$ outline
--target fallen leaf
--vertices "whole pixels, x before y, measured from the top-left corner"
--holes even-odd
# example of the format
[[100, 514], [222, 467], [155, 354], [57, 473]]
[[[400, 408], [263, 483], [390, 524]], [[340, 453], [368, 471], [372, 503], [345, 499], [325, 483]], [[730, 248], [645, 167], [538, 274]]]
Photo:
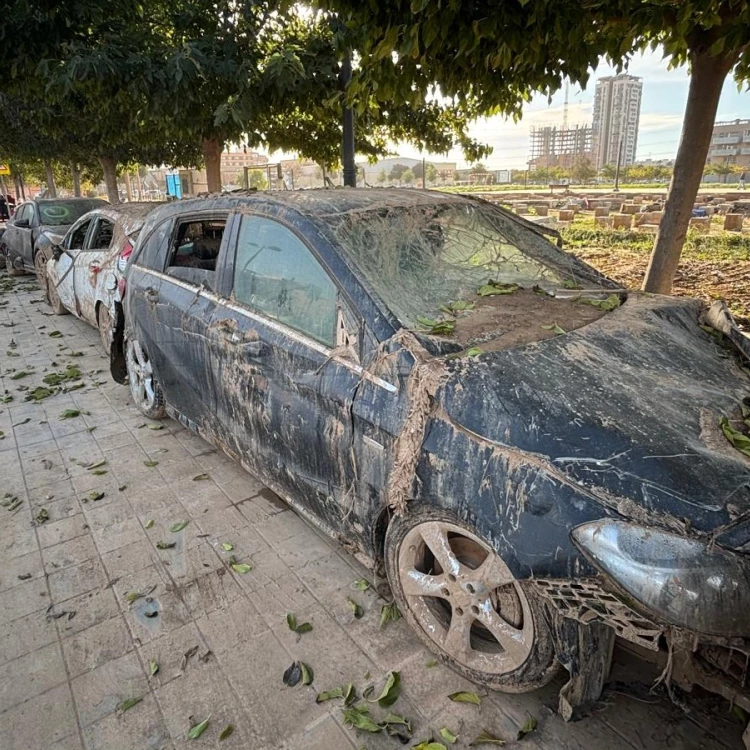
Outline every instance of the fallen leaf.
[[58, 330], [56, 330], [49, 332], [48, 335], [51, 338], [60, 338], [63, 336], [62, 332]]
[[750, 457], [750, 437], [732, 427], [729, 422], [728, 418], [724, 417], [719, 421], [719, 425], [726, 439], [740, 452]]
[[86, 494], [86, 499], [95, 502], [103, 498], [105, 493], [97, 490], [93, 490]]
[[479, 706], [481, 705], [481, 700], [480, 696], [473, 692], [468, 692], [460, 691], [449, 695], [449, 699], [455, 702], [466, 703], [470, 703]]
[[244, 563], [232, 563], [231, 566], [233, 570], [238, 573], [243, 574], [250, 572], [253, 569], [251, 565]]
[[164, 429], [164, 425], [162, 424], [149, 423], [148, 425], [147, 423], [147, 427], [152, 430], [160, 430]]
[[219, 741], [222, 741], [226, 739], [231, 736], [234, 731], [234, 727], [232, 724], [228, 724], [222, 731], [219, 735]]
[[288, 613], [286, 617], [287, 624], [290, 630], [299, 634], [310, 632], [313, 628], [312, 624], [308, 622], [298, 624], [296, 618], [295, 614]]
[[159, 462], [157, 461], [148, 460], [143, 462], [145, 466], [151, 468], [157, 466]]
[[398, 620], [402, 616], [395, 602], [390, 602], [381, 607], [380, 629], [386, 626], [389, 622]]
[[151, 676], [153, 676], [158, 673], [159, 669], [159, 664], [154, 660], [150, 660], [149, 665], [149, 671]]
[[174, 548], [176, 546], [176, 542], [157, 541], [155, 546], [158, 549], [162, 550]]
[[202, 473], [204, 474], [200, 474], [193, 477], [193, 481], [204, 481], [210, 479], [209, 475], [206, 473]]
[[16, 427], [24, 425], [30, 422], [32, 418], [27, 418], [25, 419], [20, 421], [16, 423], [12, 424], [12, 427]]
[[78, 417], [81, 415], [81, 411], [74, 409], [66, 409], [60, 414], [59, 419], [62, 420]]
[[561, 335], [567, 332], [556, 323], [552, 323], [554, 324], [542, 325], [541, 324], [541, 328], [547, 330], [551, 330], [557, 335]]
[[101, 475], [105, 475], [109, 472], [108, 471], [107, 469], [96, 469], [91, 472], [92, 475], [101, 476]]
[[18, 380], [23, 378], [31, 374], [31, 372], [23, 370], [19, 370], [10, 375], [10, 379], [13, 380]]
[[195, 645], [183, 654], [180, 667], [181, 671], [184, 671], [186, 668], [190, 658], [191, 658], [199, 651], [199, 646]]
[[221, 545], [223, 550], [226, 551], [232, 551], [234, 548], [233, 544], [226, 542]]
[[302, 673], [302, 685], [309, 685], [312, 683], [314, 674], [312, 668], [304, 662], [300, 662], [300, 665]]
[[127, 711], [142, 701], [142, 697], [137, 697], [135, 698], [131, 698], [127, 699], [120, 704], [118, 708], [123, 713]]
[[352, 584], [354, 588], [361, 591], [365, 591], [371, 587], [371, 583], [367, 579], [363, 578], [359, 578]]
[[358, 729], [372, 733], [378, 733], [382, 731], [383, 727], [375, 723], [369, 716], [369, 709], [365, 706], [356, 706], [344, 710], [344, 723]]
[[435, 659], [431, 659], [426, 662], [425, 666], [428, 668], [432, 668], [438, 665], [438, 661]]
[[320, 703], [325, 702], [332, 699], [344, 697], [344, 690], [341, 686], [327, 691], [323, 691], [317, 694], [316, 699], [316, 703]]
[[48, 512], [45, 508], [41, 508], [35, 519], [38, 525], [43, 524], [49, 520], [49, 516]]
[[446, 746], [440, 742], [436, 742], [432, 740], [428, 740], [413, 746], [413, 750], [447, 750]]
[[455, 744], [457, 740], [457, 736], [448, 729], [444, 727], [439, 730], [439, 732], [443, 740], [449, 744]]
[[91, 464], [89, 464], [86, 468], [89, 470], [100, 468], [106, 465], [107, 461], [103, 459]]
[[402, 730], [399, 727], [403, 727], [410, 736], [411, 732], [411, 723], [409, 720], [402, 716], [390, 713], [383, 719], [382, 723], [390, 734], [401, 734]]
[[389, 673], [380, 695], [376, 700], [371, 702], [377, 702], [383, 708], [389, 707], [398, 699], [400, 692], [400, 672], [393, 671]]
[[189, 524], [189, 520], [179, 521], [175, 523], [170, 527], [170, 531], [174, 533], [180, 532], [182, 530]]
[[355, 619], [359, 619], [364, 615], [364, 611], [361, 605], [360, 605], [351, 598], [347, 598], [347, 603], [349, 607], [352, 611], [354, 615]]
[[296, 686], [302, 678], [302, 668], [299, 661], [295, 661], [284, 671], [282, 678], [284, 684], [290, 687]]
[[20, 574], [17, 576], [18, 580], [27, 580], [31, 579], [32, 575], [31, 573], [28, 573], [24, 574]]
[[188, 739], [196, 739], [200, 737], [209, 725], [210, 717], [192, 727], [191, 728], [188, 733]]
[[478, 347], [471, 347], [465, 351], [465, 356], [470, 357], [476, 357], [484, 353], [484, 350]]
[[147, 519], [144, 525], [145, 529], [151, 529], [154, 525], [154, 520], [152, 519]]
[[531, 733], [535, 730], [537, 726], [537, 722], [536, 718], [531, 715], [529, 715], [523, 726], [519, 729], [516, 740], [522, 740], [525, 736]]
[[478, 296], [488, 296], [512, 294], [520, 289], [519, 285], [515, 284], [506, 284], [494, 281], [491, 281], [487, 284], [479, 287], [476, 292]]
[[481, 733], [469, 744], [469, 747], [484, 745], [489, 745], [502, 746], [506, 744], [506, 741], [496, 736], [484, 728]]

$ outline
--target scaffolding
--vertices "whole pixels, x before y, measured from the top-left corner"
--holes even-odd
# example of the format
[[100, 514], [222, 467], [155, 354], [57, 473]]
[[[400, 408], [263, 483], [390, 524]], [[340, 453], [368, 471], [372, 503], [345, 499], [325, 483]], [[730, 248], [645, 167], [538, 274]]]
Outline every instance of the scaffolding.
[[539, 168], [560, 167], [569, 168], [581, 157], [593, 158], [593, 130], [591, 126], [585, 125], [575, 125], [571, 127], [545, 126], [531, 128], [530, 157], [529, 163], [532, 168]]

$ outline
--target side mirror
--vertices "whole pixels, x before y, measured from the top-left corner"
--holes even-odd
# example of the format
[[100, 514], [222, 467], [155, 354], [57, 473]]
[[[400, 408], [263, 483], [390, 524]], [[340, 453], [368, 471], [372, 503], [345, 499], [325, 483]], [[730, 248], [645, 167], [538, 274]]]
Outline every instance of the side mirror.
[[62, 248], [58, 245], [53, 245], [52, 250], [52, 257], [55, 261], [59, 260], [63, 253], [63, 252]]
[[19, 219], [15, 222], [15, 226], [19, 228], [29, 228], [30, 224], [29, 220], [24, 218], [25, 219]]

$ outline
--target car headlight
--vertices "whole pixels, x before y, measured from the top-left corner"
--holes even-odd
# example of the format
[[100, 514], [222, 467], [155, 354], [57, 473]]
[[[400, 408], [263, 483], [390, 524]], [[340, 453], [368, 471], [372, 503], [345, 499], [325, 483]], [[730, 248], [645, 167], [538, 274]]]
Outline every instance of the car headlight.
[[743, 555], [729, 552], [717, 546], [711, 548], [703, 542], [625, 522], [606, 519], [577, 526], [572, 532], [573, 540], [593, 564], [642, 605], [670, 624], [707, 634], [723, 636], [750, 636], [750, 560]]

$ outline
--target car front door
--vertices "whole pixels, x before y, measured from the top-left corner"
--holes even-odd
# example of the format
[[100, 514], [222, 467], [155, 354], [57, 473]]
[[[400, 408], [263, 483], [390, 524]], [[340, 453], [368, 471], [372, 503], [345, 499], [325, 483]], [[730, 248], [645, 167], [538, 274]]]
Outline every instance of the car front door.
[[72, 227], [64, 238], [60, 255], [53, 262], [53, 266], [49, 275], [50, 283], [54, 284], [58, 296], [64, 307], [80, 317], [80, 312], [76, 303], [74, 287], [75, 283], [76, 265], [79, 256], [83, 250], [87, 236], [91, 227], [92, 219], [88, 218], [81, 221]]
[[356, 365], [355, 347], [361, 322], [352, 305], [318, 255], [299, 233], [281, 219], [244, 213], [233, 226], [233, 243], [227, 259], [223, 290], [228, 295], [217, 304], [208, 335], [211, 344], [221, 446], [305, 513], [335, 532], [344, 530], [357, 493], [352, 447], [352, 407], [362, 372]]
[[71, 275], [73, 279], [73, 291], [77, 314], [92, 325], [97, 326], [97, 301], [102, 297], [99, 293], [99, 276], [103, 263], [109, 254], [114, 232], [114, 223], [109, 219], [99, 216], [92, 220], [91, 228], [86, 236], [83, 247], [76, 257], [74, 271]]
[[20, 258], [26, 268], [33, 265], [31, 256], [32, 250], [32, 225], [34, 221], [34, 206], [30, 201], [21, 205], [16, 212], [3, 239], [8, 249], [8, 256], [12, 262]]
[[211, 372], [210, 353], [207, 344], [207, 330], [218, 299], [216, 292], [216, 268], [219, 255], [223, 250], [222, 240], [228, 212], [211, 211], [179, 216], [156, 226], [148, 236], [128, 272], [128, 310], [134, 334], [144, 347], [151, 361], [156, 378], [163, 391], [169, 413], [190, 429], [209, 434], [215, 430], [216, 402]]

